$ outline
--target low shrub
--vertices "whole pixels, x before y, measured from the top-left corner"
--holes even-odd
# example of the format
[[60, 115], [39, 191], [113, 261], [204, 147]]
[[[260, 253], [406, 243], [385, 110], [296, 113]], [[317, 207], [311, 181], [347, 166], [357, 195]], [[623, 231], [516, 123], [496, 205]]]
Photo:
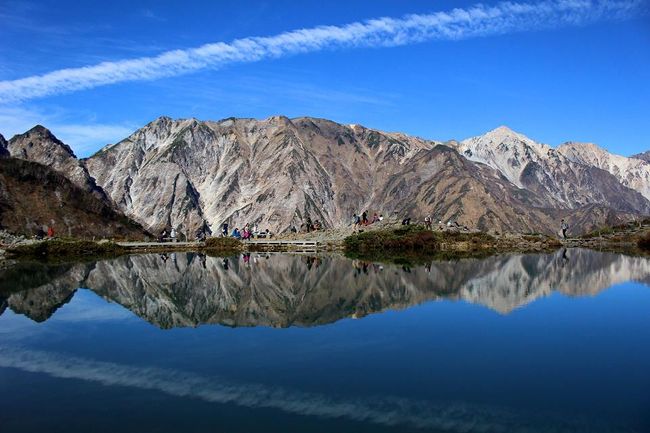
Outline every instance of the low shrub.
[[241, 241], [237, 239], [229, 237], [212, 237], [205, 240], [205, 244], [204, 249], [209, 252], [213, 253], [226, 254], [235, 254], [239, 252], [243, 249], [243, 245]]

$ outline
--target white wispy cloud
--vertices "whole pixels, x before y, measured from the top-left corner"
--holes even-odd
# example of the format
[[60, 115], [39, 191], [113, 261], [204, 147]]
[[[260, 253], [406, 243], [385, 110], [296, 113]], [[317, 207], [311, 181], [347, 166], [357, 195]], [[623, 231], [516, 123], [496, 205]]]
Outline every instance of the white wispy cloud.
[[631, 17], [640, 10], [643, 0], [546, 0], [538, 2], [525, 3], [505, 2], [490, 6], [480, 4], [473, 7], [429, 14], [409, 15], [399, 18], [380, 18], [338, 26], [323, 26], [292, 31], [268, 37], [253, 37], [238, 39], [229, 43], [219, 42], [188, 49], [167, 51], [157, 56], [102, 63], [87, 67], [63, 69], [44, 74], [14, 80], [0, 81], [0, 101], [12, 102], [85, 89], [119, 82], [154, 79], [178, 75], [206, 68], [218, 68], [231, 63], [255, 61], [329, 49], [360, 47], [389, 47], [434, 40], [453, 40], [567, 26], [577, 26], [608, 19], [619, 19]]
[[38, 124], [46, 126], [61, 140], [72, 148], [77, 156], [83, 157], [87, 156], [100, 147], [110, 143], [114, 143], [130, 135], [135, 130], [135, 125], [127, 124], [108, 124], [91, 121], [86, 123], [70, 122], [71, 114], [67, 112], [35, 109], [27, 109], [17, 106], [0, 106], [0, 132], [6, 139], [10, 139], [13, 135], [23, 133]]

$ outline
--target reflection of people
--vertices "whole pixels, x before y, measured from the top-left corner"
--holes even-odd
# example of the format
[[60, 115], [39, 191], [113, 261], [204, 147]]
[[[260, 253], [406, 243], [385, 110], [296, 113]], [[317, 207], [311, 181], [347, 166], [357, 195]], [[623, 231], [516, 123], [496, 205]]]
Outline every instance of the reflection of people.
[[224, 258], [222, 264], [225, 270], [228, 270], [229, 268], [229, 262], [227, 258]]
[[567, 250], [565, 247], [562, 252], [561, 263], [563, 268], [566, 262], [567, 264], [569, 261], [569, 259], [567, 255]]

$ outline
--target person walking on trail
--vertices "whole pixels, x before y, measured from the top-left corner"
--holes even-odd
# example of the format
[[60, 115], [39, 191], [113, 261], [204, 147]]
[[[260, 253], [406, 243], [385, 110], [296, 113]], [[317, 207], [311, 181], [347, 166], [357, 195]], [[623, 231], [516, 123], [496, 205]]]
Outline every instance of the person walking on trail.
[[176, 229], [172, 227], [170, 235], [171, 241], [172, 243], [176, 242]]
[[433, 229], [432, 228], [432, 220], [430, 216], [428, 215], [427, 215], [424, 220], [426, 229], [429, 230]]
[[362, 214], [362, 221], [363, 225], [367, 225], [368, 224], [367, 211], [364, 211]]
[[561, 222], [561, 229], [562, 235], [564, 239], [567, 239], [567, 231], [569, 227], [567, 223], [566, 223], [564, 219], [562, 219]]
[[223, 223], [222, 228], [222, 235], [223, 237], [227, 237], [228, 235], [228, 223]]
[[354, 227], [354, 231], [357, 231], [361, 222], [361, 220], [360, 216], [355, 213], [353, 216]]

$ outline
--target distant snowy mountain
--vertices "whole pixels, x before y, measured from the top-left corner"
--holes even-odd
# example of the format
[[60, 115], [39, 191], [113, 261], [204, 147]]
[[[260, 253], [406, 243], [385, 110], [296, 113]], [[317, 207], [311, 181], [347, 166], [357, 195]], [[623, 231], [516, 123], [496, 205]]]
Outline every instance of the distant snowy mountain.
[[569, 142], [558, 147], [558, 151], [563, 154], [571, 160], [575, 162], [597, 167], [610, 173], [616, 177], [622, 184], [639, 192], [644, 195], [647, 199], [650, 199], [650, 163], [634, 157], [630, 158], [613, 154], [602, 148], [592, 143], [588, 143]]
[[[646, 201], [626, 188], [621, 188], [621, 177], [597, 164], [574, 156], [531, 139], [506, 127], [502, 126], [483, 135], [467, 139], [459, 143], [456, 148], [462, 155], [471, 160], [489, 165], [499, 171], [511, 182], [518, 187], [537, 193], [547, 206], [573, 209], [587, 204], [598, 204], [632, 212], [646, 212]], [[645, 186], [635, 183], [622, 185], [642, 193], [650, 186], [650, 182], [646, 181]]]

